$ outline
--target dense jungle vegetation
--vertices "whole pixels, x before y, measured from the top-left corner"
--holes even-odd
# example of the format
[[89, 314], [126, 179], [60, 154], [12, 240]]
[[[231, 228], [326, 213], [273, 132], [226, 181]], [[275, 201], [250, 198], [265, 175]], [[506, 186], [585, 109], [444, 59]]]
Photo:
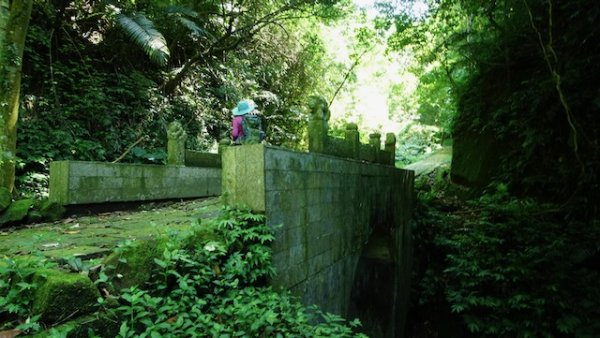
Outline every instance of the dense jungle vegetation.
[[[269, 143], [302, 149], [306, 121], [305, 102], [310, 95], [323, 95], [339, 113], [331, 126], [339, 129], [345, 121], [367, 125], [371, 111], [357, 118], [366, 74], [385, 90], [385, 114], [398, 128], [398, 163], [406, 164], [451, 139], [454, 146], [453, 166], [419, 180], [415, 233], [416, 247], [414, 298], [409, 334], [418, 337], [466, 336], [483, 337], [596, 337], [600, 335], [600, 220], [600, 122], [600, 4], [594, 0], [414, 0], [380, 1], [363, 14], [351, 2], [331, 0], [299, 1], [195, 1], [173, 0], [100, 1], [30, 0], [32, 7], [22, 60], [11, 48], [0, 54], [1, 115], [0, 128], [2, 186], [12, 186], [9, 167], [16, 166], [16, 195], [45, 195], [49, 161], [64, 159], [112, 161], [124, 156], [123, 161], [161, 163], [165, 158], [166, 123], [180, 119], [190, 136], [187, 147], [206, 151], [228, 133], [231, 109], [240, 98], [254, 98], [267, 119]], [[7, 107], [11, 71], [22, 65], [18, 118]], [[7, 12], [17, 1], [0, 0], [0, 28], [8, 27]], [[11, 151], [11, 123], [17, 125], [16, 152]], [[344, 31], [344, 38], [328, 37], [333, 31]], [[4, 50], [6, 37], [2, 34], [0, 44]], [[333, 42], [348, 41], [343, 48]], [[344, 51], [342, 58], [331, 50]]]

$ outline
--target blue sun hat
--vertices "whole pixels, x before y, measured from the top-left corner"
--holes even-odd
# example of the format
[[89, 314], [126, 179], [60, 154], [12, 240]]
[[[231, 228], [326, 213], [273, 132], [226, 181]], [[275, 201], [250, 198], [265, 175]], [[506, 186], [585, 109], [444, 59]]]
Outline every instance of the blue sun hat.
[[251, 112], [256, 108], [255, 104], [251, 101], [247, 100], [242, 100], [241, 102], [240, 100], [236, 107], [232, 109], [233, 115], [236, 116], [244, 115]]

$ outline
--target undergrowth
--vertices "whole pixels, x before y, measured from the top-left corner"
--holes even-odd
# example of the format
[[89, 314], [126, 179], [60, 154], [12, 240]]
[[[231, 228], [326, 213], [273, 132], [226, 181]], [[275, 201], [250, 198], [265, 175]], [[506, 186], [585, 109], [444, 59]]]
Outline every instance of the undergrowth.
[[[266, 225], [264, 216], [245, 211], [225, 208], [219, 217], [205, 224], [197, 225], [194, 233], [183, 240], [174, 237], [167, 243], [161, 256], [154, 258], [151, 276], [146, 283], [121, 290], [119, 295], [107, 295], [105, 291], [111, 279], [109, 266], [100, 273], [96, 283], [106, 296], [98, 299], [101, 308], [100, 312], [116, 324], [117, 337], [367, 337], [356, 331], [361, 322], [357, 320], [348, 322], [340, 317], [329, 313], [324, 313], [315, 307], [305, 307], [294, 297], [287, 293], [276, 292], [269, 285], [269, 280], [275, 273], [271, 260], [271, 251], [268, 245], [274, 240], [272, 230]], [[0, 299], [3, 305], [11, 303], [11, 311], [18, 318], [30, 318], [27, 322], [16, 326], [16, 322], [5, 324], [1, 329], [17, 328], [28, 333], [38, 332], [43, 328], [35, 321], [40, 317], [32, 315], [30, 306], [32, 290], [37, 286], [29, 284], [4, 282], [6, 273], [17, 276], [24, 273], [30, 273], [26, 266], [12, 265], [1, 270]], [[74, 327], [66, 325], [54, 327], [45, 332], [49, 337], [69, 337]], [[107, 333], [88, 330], [88, 337], [104, 337]]]
[[445, 336], [501, 337], [597, 337], [600, 333], [600, 268], [597, 262], [600, 257], [600, 221], [571, 217], [568, 211], [555, 205], [538, 203], [534, 200], [512, 197], [503, 184], [492, 185], [492, 189], [481, 196], [464, 201], [448, 193], [454, 188], [438, 178], [424, 183], [428, 189], [421, 189], [416, 219], [419, 223], [415, 231], [417, 266], [415, 276], [418, 281], [413, 302], [414, 325], [412, 337], [436, 337], [445, 330]]
[[[173, 243], [165, 250], [161, 259], [154, 259], [157, 267], [150, 280], [154, 281], [144, 289], [133, 287], [122, 294], [122, 304], [113, 311], [121, 321], [119, 337], [143, 336], [148, 337], [169, 336], [173, 337], [194, 336], [227, 337], [345, 337], [355, 336], [351, 327], [340, 317], [322, 313], [318, 309], [306, 309], [295, 299], [288, 294], [275, 292], [267, 283], [275, 272], [271, 262], [271, 251], [268, 245], [274, 238], [271, 230], [265, 223], [264, 216], [226, 208], [222, 216], [209, 225], [219, 239], [192, 235], [193, 240], [179, 246]], [[351, 322], [354, 327], [359, 322]], [[321, 324], [313, 325], [318, 320]]]
[[25, 332], [34, 332], [40, 330], [41, 326], [39, 322], [40, 314], [34, 314], [32, 310], [35, 292], [38, 286], [34, 279], [35, 272], [41, 269], [55, 267], [56, 263], [48, 262], [45, 258], [39, 257], [37, 259], [25, 260], [3, 259], [0, 263], [0, 337], [4, 329], [12, 329]]

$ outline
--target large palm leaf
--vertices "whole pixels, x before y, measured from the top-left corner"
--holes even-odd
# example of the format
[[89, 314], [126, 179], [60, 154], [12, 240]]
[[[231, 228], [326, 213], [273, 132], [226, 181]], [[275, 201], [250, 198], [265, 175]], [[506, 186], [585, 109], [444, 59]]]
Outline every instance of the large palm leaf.
[[118, 14], [117, 19], [118, 24], [123, 28], [125, 32], [133, 41], [135, 43], [143, 49], [152, 61], [162, 66], [166, 65], [170, 56], [170, 52], [167, 46], [164, 36], [158, 31], [154, 27], [153, 23], [142, 14], [137, 13], [132, 16], [128, 16], [123, 14]]

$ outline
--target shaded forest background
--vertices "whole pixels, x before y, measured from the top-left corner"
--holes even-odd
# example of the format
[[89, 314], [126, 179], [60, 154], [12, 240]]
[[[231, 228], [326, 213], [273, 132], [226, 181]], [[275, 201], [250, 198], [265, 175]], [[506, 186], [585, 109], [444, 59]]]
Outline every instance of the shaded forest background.
[[[402, 120], [409, 111], [414, 116], [412, 125], [397, 131], [400, 140], [398, 160], [407, 163], [450, 138], [454, 144], [454, 158], [449, 177], [470, 189], [467, 193], [448, 182], [444, 173], [420, 183], [422, 203], [418, 211], [416, 288], [415, 321], [433, 322], [421, 315], [442, 303], [447, 309], [439, 318], [460, 319], [457, 330], [477, 336], [561, 336], [594, 337], [600, 333], [599, 287], [600, 233], [598, 218], [600, 191], [600, 65], [600, 4], [593, 0], [454, 0], [428, 1], [428, 11], [417, 14], [412, 10], [419, 0], [377, 4], [378, 15], [367, 20], [349, 2], [331, 0], [282, 2], [264, 1], [34, 1], [24, 57], [17, 149], [17, 189], [22, 194], [44, 194], [49, 161], [65, 159], [113, 161], [134, 145], [124, 161], [163, 163], [167, 122], [180, 119], [188, 133], [188, 147], [205, 151], [228, 134], [231, 107], [241, 98], [254, 98], [267, 119], [269, 143], [302, 149], [306, 122], [305, 101], [315, 93], [333, 101], [338, 89], [349, 91], [356, 78], [352, 64], [339, 64], [328, 55], [321, 27], [345, 20], [361, 23], [355, 31], [351, 62], [369, 65], [364, 52], [380, 44], [388, 55], [411, 56], [406, 68], [420, 80], [409, 97], [398, 84], [390, 97], [390, 119]], [[443, 332], [443, 325], [431, 327], [414, 328], [415, 336]], [[405, 156], [412, 145], [418, 149], [412, 157]], [[413, 126], [436, 126], [433, 132]]]

